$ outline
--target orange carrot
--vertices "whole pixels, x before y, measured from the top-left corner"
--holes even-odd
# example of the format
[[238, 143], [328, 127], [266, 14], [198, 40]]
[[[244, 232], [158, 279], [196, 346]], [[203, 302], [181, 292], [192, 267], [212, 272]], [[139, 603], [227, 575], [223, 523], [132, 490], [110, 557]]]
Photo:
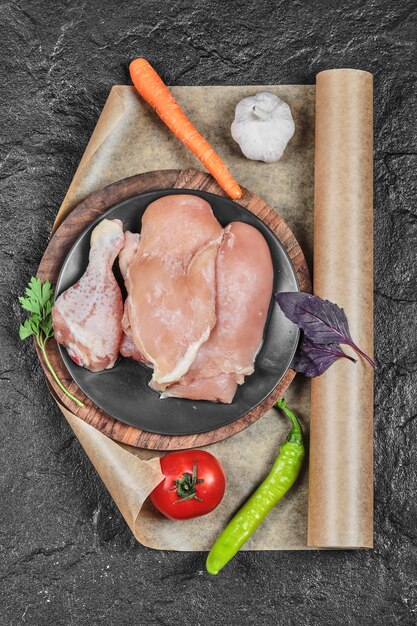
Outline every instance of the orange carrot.
[[188, 147], [203, 164], [229, 196], [234, 199], [239, 199], [242, 195], [242, 190], [227, 169], [223, 161], [197, 130], [182, 110], [180, 106], [151, 65], [144, 58], [137, 58], [131, 62], [129, 68], [132, 81], [138, 92], [155, 110], [158, 115], [174, 134], [179, 139]]

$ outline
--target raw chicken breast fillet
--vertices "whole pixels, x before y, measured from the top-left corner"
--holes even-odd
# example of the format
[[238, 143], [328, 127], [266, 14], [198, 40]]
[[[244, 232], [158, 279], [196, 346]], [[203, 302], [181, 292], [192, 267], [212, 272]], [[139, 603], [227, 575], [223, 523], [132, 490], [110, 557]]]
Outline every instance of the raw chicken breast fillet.
[[121, 291], [112, 271], [113, 264], [124, 244], [124, 235], [121, 221], [104, 219], [91, 233], [91, 246], [87, 270], [79, 281], [59, 296], [55, 302], [52, 313], [54, 335], [58, 343], [66, 346], [69, 354], [76, 363], [94, 372], [112, 368], [118, 357], [122, 333], [123, 304]]
[[[241, 222], [233, 222], [226, 227], [217, 260], [217, 291], [216, 306], [217, 322], [207, 342], [202, 344], [196, 358], [186, 374], [175, 384], [164, 390], [164, 397], [170, 396], [232, 403], [238, 384], [244, 383], [244, 377], [253, 373], [255, 359], [262, 345], [264, 328], [271, 300], [273, 281], [273, 267], [269, 248], [262, 234], [252, 226]], [[165, 387], [152, 384], [153, 388], [163, 391]]]
[[197, 196], [180, 194], [163, 197], [151, 203], [143, 214], [141, 235], [137, 253], [127, 272], [128, 308], [133, 339], [137, 348], [154, 367], [153, 383], [165, 385], [175, 382], [188, 371], [196, 356], [201, 345], [208, 339], [216, 321], [215, 307], [216, 291], [215, 269], [217, 253], [223, 232], [208, 203]]
[[[147, 363], [147, 360], [137, 348], [133, 340], [129, 316], [127, 300], [125, 300], [122, 322], [123, 329], [122, 338], [119, 350], [121, 355], [139, 362]], [[140, 236], [138, 233], [133, 233], [129, 231], [125, 231], [125, 244], [119, 255], [119, 266], [123, 279], [126, 280], [128, 268], [135, 257], [138, 247]]]
[[133, 233], [129, 231], [125, 231], [124, 235], [125, 239], [123, 247], [119, 254], [118, 262], [121, 273], [124, 280], [126, 279], [128, 269], [130, 265], [134, 259], [138, 248], [140, 237], [140, 233]]

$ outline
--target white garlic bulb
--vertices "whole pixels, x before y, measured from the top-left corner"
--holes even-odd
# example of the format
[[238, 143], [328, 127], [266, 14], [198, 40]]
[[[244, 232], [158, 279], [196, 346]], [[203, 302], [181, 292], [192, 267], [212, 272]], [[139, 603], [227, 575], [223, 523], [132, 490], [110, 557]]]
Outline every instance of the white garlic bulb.
[[231, 127], [231, 133], [233, 138], [239, 145], [244, 155], [250, 159], [263, 161], [269, 163], [279, 160], [282, 156], [285, 149], [295, 130], [295, 126], [289, 106], [277, 96], [269, 92], [261, 92], [253, 96], [244, 98], [237, 105], [235, 111], [235, 118]]

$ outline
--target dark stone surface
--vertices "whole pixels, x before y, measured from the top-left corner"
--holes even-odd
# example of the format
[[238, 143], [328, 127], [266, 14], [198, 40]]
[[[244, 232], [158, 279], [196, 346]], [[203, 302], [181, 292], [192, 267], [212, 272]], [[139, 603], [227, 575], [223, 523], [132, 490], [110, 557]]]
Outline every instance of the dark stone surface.
[[[325, 2], [236, 2], [147, 0], [142, 2], [21, 0], [1, 4], [0, 178], [1, 254], [1, 451], [1, 597], [0, 620], [2, 624], [256, 624], [415, 624], [417, 612], [417, 458], [415, 447], [417, 432], [417, 210], [415, 201], [417, 150], [415, 128], [416, 10], [414, 0]], [[54, 217], [112, 84], [128, 82], [127, 61], [142, 54], [155, 63], [167, 83], [176, 84], [313, 83], [316, 72], [331, 67], [359, 67], [375, 74], [375, 116], [376, 357], [377, 361], [375, 463], [375, 550], [359, 552], [240, 553], [220, 578], [210, 578], [204, 572], [204, 555], [150, 551], [137, 544], [50, 397], [30, 343], [20, 344], [16, 335], [20, 316], [16, 300], [39, 263]]]

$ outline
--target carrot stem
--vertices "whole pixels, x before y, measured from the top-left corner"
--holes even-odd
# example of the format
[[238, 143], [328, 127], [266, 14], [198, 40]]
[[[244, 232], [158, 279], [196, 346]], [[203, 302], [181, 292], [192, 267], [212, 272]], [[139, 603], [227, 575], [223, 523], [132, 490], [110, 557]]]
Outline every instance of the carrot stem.
[[233, 199], [239, 199], [242, 195], [242, 190], [228, 170], [224, 162], [211, 146], [198, 131], [182, 110], [180, 106], [160, 77], [145, 58], [137, 58], [130, 63], [129, 69], [132, 81], [138, 92], [155, 111], [162, 120], [174, 134], [179, 139], [187, 146], [213, 176], [224, 191]]

